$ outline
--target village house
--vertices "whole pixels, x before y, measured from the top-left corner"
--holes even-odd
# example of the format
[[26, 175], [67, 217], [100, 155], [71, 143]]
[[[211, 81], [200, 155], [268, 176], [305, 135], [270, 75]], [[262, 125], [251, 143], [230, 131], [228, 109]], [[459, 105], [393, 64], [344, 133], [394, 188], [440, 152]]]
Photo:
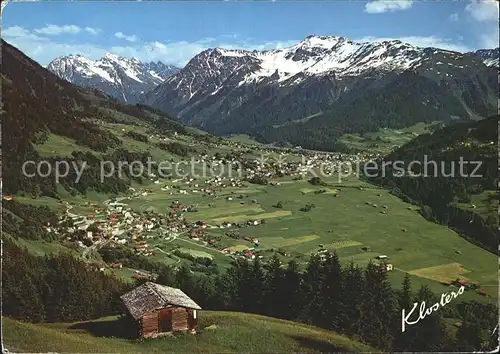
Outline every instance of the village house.
[[253, 259], [251, 260], [255, 259], [255, 257], [254, 253], [250, 250], [246, 250], [243, 255], [244, 255], [244, 257], [248, 259]]
[[151, 282], [147, 282], [142, 285], [127, 293], [121, 296], [121, 298], [136, 327], [138, 336], [142, 338], [154, 338], [163, 334], [175, 332], [188, 332], [195, 333], [198, 320], [198, 316], [197, 311], [202, 309], [195, 302], [179, 289], [161, 285]]
[[386, 271], [392, 271], [393, 269], [393, 265], [389, 263], [384, 263], [380, 264], [380, 267]]

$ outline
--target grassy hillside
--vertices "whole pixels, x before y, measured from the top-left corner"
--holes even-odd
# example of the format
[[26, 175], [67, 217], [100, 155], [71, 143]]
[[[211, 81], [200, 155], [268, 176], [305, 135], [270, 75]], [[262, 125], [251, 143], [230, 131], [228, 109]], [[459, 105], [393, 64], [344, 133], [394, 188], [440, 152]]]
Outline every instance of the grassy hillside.
[[20, 322], [7, 318], [3, 319], [3, 337], [5, 347], [12, 352], [121, 352], [178, 353], [277, 352], [350, 352], [373, 351], [374, 349], [338, 334], [314, 327], [257, 315], [227, 312], [202, 311], [200, 318], [198, 335], [181, 335], [143, 341], [104, 337], [103, 333], [110, 329], [117, 320], [112, 316], [91, 322], [37, 325]]

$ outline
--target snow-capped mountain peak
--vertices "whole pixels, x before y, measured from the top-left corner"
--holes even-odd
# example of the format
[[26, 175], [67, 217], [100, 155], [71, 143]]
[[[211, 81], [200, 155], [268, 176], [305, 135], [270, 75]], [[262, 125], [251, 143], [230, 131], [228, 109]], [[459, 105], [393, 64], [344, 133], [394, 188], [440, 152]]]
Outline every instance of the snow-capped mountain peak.
[[70, 82], [83, 87], [90, 88], [96, 88], [124, 102], [131, 103], [139, 102], [141, 95], [153, 89], [171, 75], [177, 73], [179, 69], [171, 65], [165, 64], [158, 62], [143, 63], [138, 58], [127, 59], [112, 53], [108, 53], [98, 60], [93, 60], [81, 55], [70, 55], [54, 59], [47, 67], [51, 71], [60, 77]]
[[106, 59], [114, 61], [120, 60], [120, 57], [117, 55], [110, 53], [106, 53], [103, 58], [104, 59]]
[[312, 35], [289, 47], [263, 51], [253, 51], [217, 48], [207, 49], [197, 55], [177, 74], [170, 77], [147, 96], [144, 102], [156, 108], [175, 113], [186, 122], [214, 131], [230, 133], [249, 125], [263, 126], [272, 121], [280, 124], [287, 120], [307, 117], [328, 108], [340, 98], [367, 90], [383, 87], [397, 80], [415, 76], [423, 84], [437, 90], [434, 85], [458, 92], [469, 87], [479, 87], [492, 78], [484, 79], [493, 72], [467, 54], [432, 47], [422, 48], [397, 40], [376, 40], [356, 41], [340, 36], [316, 36]]
[[466, 53], [468, 54], [481, 60], [482, 60], [485, 65], [489, 67], [499, 67], [499, 60], [500, 48], [497, 48], [493, 49], [483, 49], [472, 52]]
[[336, 76], [344, 76], [357, 75], [368, 70], [375, 69], [389, 71], [398, 71], [406, 70], [418, 64], [418, 59], [422, 58], [424, 53], [422, 48], [415, 47], [397, 40], [373, 42], [355, 42], [345, 37], [335, 36], [308, 36], [299, 43], [288, 48], [264, 51], [227, 50], [219, 48], [207, 50], [207, 59], [214, 56], [246, 58], [247, 60], [257, 63], [260, 69], [248, 73], [240, 83], [258, 82], [273, 77], [279, 82], [284, 82], [298, 74], [309, 75], [325, 75], [334, 72]]
[[331, 49], [340, 42], [349, 41], [346, 37], [334, 36], [318, 36], [310, 35], [298, 44], [297, 43], [296, 47], [307, 48], [318, 48]]

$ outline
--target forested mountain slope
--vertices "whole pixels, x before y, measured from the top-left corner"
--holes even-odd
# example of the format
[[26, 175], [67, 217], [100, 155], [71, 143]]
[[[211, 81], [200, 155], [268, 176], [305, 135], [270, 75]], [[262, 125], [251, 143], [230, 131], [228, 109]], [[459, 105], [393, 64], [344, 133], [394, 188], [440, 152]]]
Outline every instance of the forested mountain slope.
[[[84, 182], [78, 185], [74, 184], [75, 176], [70, 174], [62, 183], [68, 190], [75, 189], [84, 190], [90, 186], [103, 190], [122, 190], [126, 186], [123, 181], [110, 177], [108, 186], [96, 183], [97, 174], [89, 170], [96, 169], [100, 159], [97, 155], [109, 152], [109, 159], [116, 159], [114, 149], [123, 149], [123, 145], [116, 135], [99, 127], [99, 120], [113, 120], [115, 115], [121, 113], [134, 117], [138, 121], [149, 122], [160, 129], [185, 133], [184, 125], [172, 118], [143, 106], [127, 106], [105, 96], [98, 91], [91, 91], [72, 85], [36, 63], [14, 47], [2, 40], [2, 83], [3, 105], [2, 120], [4, 131], [9, 133], [4, 135], [3, 156], [4, 192], [14, 193], [18, 191], [32, 192], [39, 189], [43, 195], [57, 195], [54, 179], [37, 177], [28, 178], [22, 172], [23, 163], [27, 161], [40, 162], [41, 158], [33, 146], [44, 142], [50, 133], [72, 139], [74, 144], [88, 149], [86, 159], [90, 166]], [[76, 154], [66, 161], [83, 161], [83, 154]], [[57, 155], [48, 159], [54, 168]], [[127, 158], [131, 159], [132, 155], [125, 151]], [[34, 171], [28, 170], [29, 175]]]
[[[496, 253], [499, 240], [498, 195], [496, 191], [498, 184], [498, 155], [497, 136], [499, 115], [481, 121], [455, 124], [440, 129], [431, 134], [424, 134], [412, 140], [383, 159], [386, 163], [391, 162], [385, 169], [381, 168], [372, 181], [388, 186], [397, 195], [405, 195], [420, 204], [424, 205], [423, 213], [426, 218], [437, 220], [459, 230], [475, 242], [480, 244], [492, 252]], [[397, 171], [398, 167], [393, 164], [397, 161], [406, 169], [410, 169], [414, 176], [410, 175], [409, 170]]]

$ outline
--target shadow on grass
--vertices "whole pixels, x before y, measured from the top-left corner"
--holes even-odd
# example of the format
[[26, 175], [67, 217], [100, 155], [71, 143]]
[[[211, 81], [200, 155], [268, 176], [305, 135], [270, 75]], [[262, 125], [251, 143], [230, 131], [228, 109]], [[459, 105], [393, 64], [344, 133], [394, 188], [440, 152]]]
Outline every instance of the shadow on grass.
[[67, 328], [71, 330], [81, 331], [85, 332], [97, 337], [111, 337], [127, 339], [133, 339], [137, 338], [137, 328], [135, 324], [125, 318], [120, 318], [116, 319], [112, 319], [103, 321], [88, 321], [74, 324]]
[[295, 340], [299, 346], [305, 349], [313, 350], [317, 352], [329, 353], [338, 352], [351, 352], [355, 351], [354, 349], [345, 347], [337, 346], [326, 341], [313, 339], [307, 337], [299, 336], [291, 336], [291, 338]]

